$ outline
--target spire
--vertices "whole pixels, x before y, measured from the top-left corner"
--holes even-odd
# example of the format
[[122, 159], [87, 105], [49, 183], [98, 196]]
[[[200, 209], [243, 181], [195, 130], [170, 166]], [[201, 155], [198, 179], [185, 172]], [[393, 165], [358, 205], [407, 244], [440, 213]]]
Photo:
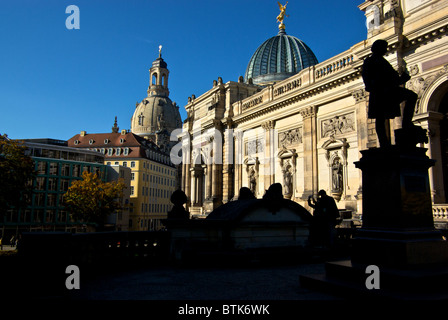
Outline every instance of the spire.
[[161, 58], [162, 45], [159, 45], [159, 58]]
[[119, 127], [117, 125], [117, 116], [115, 116], [115, 119], [114, 124], [112, 128], [112, 133], [118, 133], [119, 129]]

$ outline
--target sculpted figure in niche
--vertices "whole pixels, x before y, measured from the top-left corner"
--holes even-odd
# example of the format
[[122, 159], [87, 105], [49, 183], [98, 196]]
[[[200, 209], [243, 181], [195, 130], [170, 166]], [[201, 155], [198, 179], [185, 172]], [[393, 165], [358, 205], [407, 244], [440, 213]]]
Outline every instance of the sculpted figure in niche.
[[250, 190], [255, 196], [256, 192], [256, 187], [257, 183], [255, 170], [253, 168], [250, 170], [249, 177], [249, 182]]
[[343, 188], [343, 168], [339, 158], [336, 158], [333, 163], [332, 168], [332, 191], [336, 193], [341, 193]]
[[292, 181], [292, 174], [290, 170], [291, 167], [288, 163], [283, 170], [284, 186], [284, 194], [287, 195], [291, 195], [292, 193], [293, 186]]

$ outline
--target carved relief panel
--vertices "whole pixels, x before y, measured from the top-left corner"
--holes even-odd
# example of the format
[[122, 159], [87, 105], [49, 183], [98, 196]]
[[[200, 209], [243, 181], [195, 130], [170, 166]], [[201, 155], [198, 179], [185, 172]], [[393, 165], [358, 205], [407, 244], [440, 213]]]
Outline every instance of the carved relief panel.
[[354, 112], [352, 112], [339, 115], [335, 116], [332, 118], [321, 121], [321, 138], [333, 136], [341, 135], [355, 131], [355, 116]]
[[288, 147], [286, 146], [296, 145], [302, 143], [302, 127], [297, 128], [286, 131], [280, 132], [278, 136], [279, 141], [278, 144], [280, 147], [283, 146]]

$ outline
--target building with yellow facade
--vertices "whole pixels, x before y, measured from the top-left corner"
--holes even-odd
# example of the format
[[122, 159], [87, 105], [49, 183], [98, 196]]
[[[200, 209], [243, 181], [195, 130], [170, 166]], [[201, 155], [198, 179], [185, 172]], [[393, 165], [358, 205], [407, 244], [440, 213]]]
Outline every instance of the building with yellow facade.
[[170, 197], [176, 186], [176, 168], [171, 163], [168, 155], [161, 150], [155, 143], [150, 140], [142, 138], [126, 130], [119, 131], [114, 129], [111, 133], [96, 133], [88, 134], [85, 130], [68, 140], [68, 145], [72, 147], [94, 150], [104, 154], [104, 164], [111, 166], [119, 166], [131, 168], [130, 186], [129, 225], [129, 231], [158, 230], [161, 226], [160, 220], [167, 218], [167, 213], [171, 208]]
[[129, 215], [129, 231], [157, 230], [162, 227], [161, 220], [166, 218], [171, 206], [170, 197], [173, 191], [178, 188], [178, 170], [171, 161], [169, 154], [171, 148], [177, 141], [170, 142], [171, 133], [182, 125], [179, 108], [169, 97], [167, 63], [162, 59], [160, 47], [159, 55], [150, 68], [150, 83], [147, 91], [147, 95], [141, 102], [137, 103], [131, 121], [131, 130], [119, 130], [116, 117], [111, 133], [88, 133], [84, 131], [68, 140], [68, 146], [96, 150], [104, 155], [106, 165], [117, 165], [131, 168], [130, 202]]

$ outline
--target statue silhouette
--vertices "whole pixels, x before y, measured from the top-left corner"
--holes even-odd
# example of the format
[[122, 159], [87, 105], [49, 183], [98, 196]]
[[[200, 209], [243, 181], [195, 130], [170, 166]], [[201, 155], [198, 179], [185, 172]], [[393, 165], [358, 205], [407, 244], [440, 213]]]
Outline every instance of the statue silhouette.
[[253, 193], [250, 189], [246, 187], [241, 187], [239, 191], [239, 195], [238, 200], [245, 200], [256, 199], [256, 198]]
[[189, 220], [189, 212], [184, 209], [183, 205], [188, 202], [187, 201], [187, 197], [185, 193], [181, 190], [179, 189], [172, 193], [170, 200], [173, 204], [174, 205], [171, 211], [168, 212], [168, 219], [172, 220], [173, 219]]
[[412, 120], [418, 95], [416, 93], [400, 86], [407, 82], [411, 78], [407, 73], [399, 74], [383, 56], [387, 51], [388, 42], [384, 40], [376, 40], [371, 47], [372, 55], [364, 60], [362, 75], [366, 91], [370, 92], [369, 102], [368, 117], [376, 120], [376, 131], [381, 146], [390, 146], [390, 141], [386, 129], [386, 120], [400, 116], [400, 103], [406, 101], [402, 117], [402, 129], [410, 129], [414, 127]]

